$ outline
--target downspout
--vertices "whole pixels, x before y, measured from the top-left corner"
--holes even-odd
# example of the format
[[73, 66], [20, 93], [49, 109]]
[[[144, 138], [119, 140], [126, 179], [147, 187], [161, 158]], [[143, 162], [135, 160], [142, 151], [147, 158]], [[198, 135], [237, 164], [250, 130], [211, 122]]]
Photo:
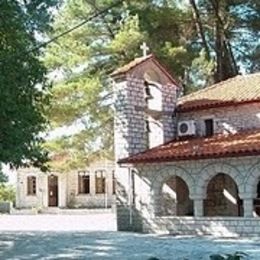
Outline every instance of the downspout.
[[132, 188], [132, 171], [130, 167], [128, 167], [128, 183], [129, 187], [128, 198], [129, 214], [129, 224], [132, 228], [133, 222], [133, 215], [132, 198], [132, 191], [133, 193]]

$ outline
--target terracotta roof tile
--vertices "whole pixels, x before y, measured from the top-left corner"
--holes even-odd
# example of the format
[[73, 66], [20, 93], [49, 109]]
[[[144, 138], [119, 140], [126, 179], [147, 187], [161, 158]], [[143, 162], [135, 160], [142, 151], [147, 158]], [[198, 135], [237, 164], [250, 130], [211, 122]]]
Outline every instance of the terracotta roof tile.
[[117, 69], [113, 72], [112, 71], [111, 76], [115, 76], [118, 75], [123, 74], [129, 71], [138, 65], [139, 65], [144, 62], [152, 58], [153, 56], [154, 58], [153, 54], [151, 54], [144, 57], [140, 57], [136, 58], [132, 61], [125, 65]]
[[117, 69], [113, 72], [111, 74], [112, 77], [125, 74], [126, 73], [130, 71], [139, 65], [149, 60], [153, 60], [156, 64], [165, 74], [169, 79], [172, 82], [177, 86], [181, 85], [172, 77], [172, 76], [164, 66], [158, 61], [154, 55], [155, 54], [151, 54], [144, 57], [139, 57], [135, 59], [127, 64]]
[[204, 109], [206, 108], [237, 104], [251, 102], [260, 102], [260, 73], [251, 74], [242, 76], [237, 76], [233, 78], [226, 80], [190, 94], [179, 99], [178, 104], [178, 111], [182, 112], [189, 111], [196, 109]]
[[184, 140], [174, 140], [162, 145], [143, 152], [124, 159], [119, 160], [119, 163], [154, 163], [171, 161], [190, 160], [203, 159], [227, 157], [242, 156], [260, 155], [260, 130], [254, 130], [256, 131], [242, 132], [235, 134], [223, 135], [225, 134], [219, 134], [208, 138], [202, 137]]

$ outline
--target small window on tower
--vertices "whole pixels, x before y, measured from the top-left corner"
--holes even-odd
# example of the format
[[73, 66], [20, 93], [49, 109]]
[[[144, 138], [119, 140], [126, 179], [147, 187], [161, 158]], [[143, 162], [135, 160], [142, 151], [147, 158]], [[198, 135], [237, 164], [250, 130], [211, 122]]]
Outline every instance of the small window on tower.
[[208, 137], [213, 135], [214, 133], [214, 123], [213, 119], [207, 119], [203, 122], [205, 122], [205, 136]]
[[150, 133], [151, 131], [150, 127], [150, 123], [149, 120], [146, 120], [145, 123], [145, 131], [146, 133]]
[[145, 82], [144, 86], [145, 84], [144, 92], [145, 90], [145, 97], [146, 101], [149, 99], [153, 98], [152, 97], [150, 86], [148, 82]]

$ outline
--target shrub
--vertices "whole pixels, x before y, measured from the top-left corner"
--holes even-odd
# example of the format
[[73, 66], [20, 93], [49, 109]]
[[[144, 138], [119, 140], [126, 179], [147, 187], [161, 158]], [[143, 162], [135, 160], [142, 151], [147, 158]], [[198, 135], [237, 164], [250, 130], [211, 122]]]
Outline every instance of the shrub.
[[245, 253], [241, 252], [237, 252], [234, 254], [215, 254], [210, 256], [210, 259], [213, 260], [240, 260], [245, 259], [248, 255]]
[[11, 202], [15, 203], [15, 188], [13, 186], [2, 184], [0, 184], [0, 201]]

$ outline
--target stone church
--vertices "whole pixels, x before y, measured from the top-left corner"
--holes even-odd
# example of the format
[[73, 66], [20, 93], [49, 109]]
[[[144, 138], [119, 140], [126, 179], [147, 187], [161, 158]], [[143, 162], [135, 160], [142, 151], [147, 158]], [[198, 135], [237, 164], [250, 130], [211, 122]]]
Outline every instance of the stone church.
[[151, 232], [179, 234], [210, 234], [226, 236], [241, 235], [260, 235], [260, 77], [260, 73], [235, 77], [182, 97], [182, 88], [162, 64], [152, 55], [146, 55], [131, 62], [112, 73], [115, 105], [115, 155], [117, 163], [115, 171], [117, 182], [117, 201], [118, 229]]

